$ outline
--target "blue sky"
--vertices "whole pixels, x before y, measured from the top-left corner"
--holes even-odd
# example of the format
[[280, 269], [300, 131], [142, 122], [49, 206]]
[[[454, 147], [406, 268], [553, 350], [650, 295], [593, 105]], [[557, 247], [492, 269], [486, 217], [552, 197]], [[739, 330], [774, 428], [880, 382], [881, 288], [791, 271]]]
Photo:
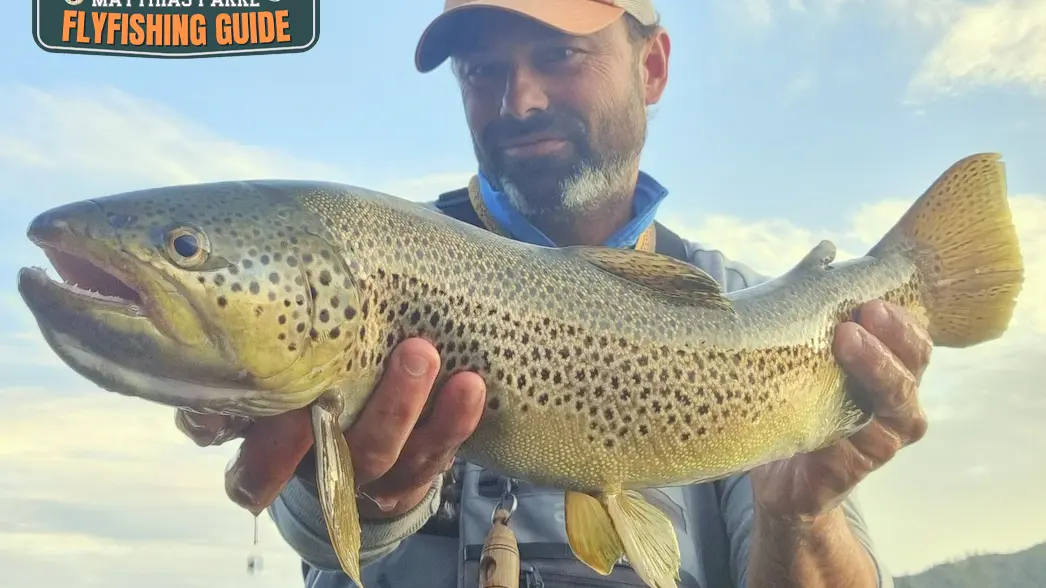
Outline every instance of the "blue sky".
[[[0, 538], [0, 569], [14, 569], [15, 588], [75, 577], [77, 586], [130, 586], [137, 579], [172, 573], [162, 588], [239, 582], [250, 537], [250, 519], [223, 500], [220, 469], [233, 448], [199, 451], [179, 438], [166, 409], [106, 396], [53, 361], [13, 289], [17, 266], [43, 261], [23, 238], [31, 215], [53, 204], [121, 190], [169, 183], [266, 176], [335, 178], [423, 200], [460, 185], [475, 166], [455, 83], [445, 67], [425, 76], [413, 70], [415, 38], [443, 3], [436, 0], [323, 3], [320, 43], [306, 54], [177, 61], [54, 55], [38, 50], [30, 35], [30, 2], [17, 3], [0, 23], [0, 200], [6, 207], [0, 226], [0, 395]], [[833, 238], [845, 255], [861, 253], [949, 164], [970, 153], [989, 150], [1003, 152], [1029, 270], [1023, 301], [1045, 295], [1044, 264], [1031, 254], [1046, 247], [1046, 7], [1034, 0], [709, 0], [663, 0], [657, 4], [673, 42], [670, 79], [664, 98], [654, 111], [643, 166], [672, 190], [660, 218], [689, 236], [769, 273], [783, 271], [821, 238]], [[867, 482], [860, 492], [877, 539], [896, 571], [910, 571], [971, 550], [1012, 550], [1046, 538], [1046, 509], [1035, 496], [1046, 483], [1042, 436], [1032, 432], [1046, 414], [1039, 387], [1046, 357], [1034, 342], [1046, 333], [1046, 313], [1024, 301], [1012, 334], [982, 349], [941, 355], [928, 375], [923, 397], [933, 418], [930, 437]], [[273, 555], [260, 586], [295, 586], [295, 563], [267, 524], [262, 545]], [[175, 466], [192, 473], [173, 480]], [[201, 564], [179, 572], [189, 558]], [[85, 488], [107, 498], [85, 498]]]

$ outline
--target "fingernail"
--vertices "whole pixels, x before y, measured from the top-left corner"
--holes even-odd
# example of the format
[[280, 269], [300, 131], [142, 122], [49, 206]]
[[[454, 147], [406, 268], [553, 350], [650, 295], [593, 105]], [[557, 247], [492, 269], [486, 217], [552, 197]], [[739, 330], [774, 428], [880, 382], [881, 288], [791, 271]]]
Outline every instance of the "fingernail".
[[226, 495], [235, 503], [256, 516], [260, 515], [264, 508], [254, 493], [247, 470], [243, 465], [240, 459], [242, 444], [227, 464], [225, 477]]
[[429, 368], [429, 361], [422, 355], [414, 353], [405, 353], [401, 355], [400, 362], [401, 367], [412, 376], [416, 377], [420, 377], [426, 374]]
[[184, 434], [200, 447], [204, 447], [212, 445], [220, 433], [216, 434], [212, 433], [205, 427], [193, 420], [192, 416], [185, 412], [179, 412], [176, 416], [176, 427]]

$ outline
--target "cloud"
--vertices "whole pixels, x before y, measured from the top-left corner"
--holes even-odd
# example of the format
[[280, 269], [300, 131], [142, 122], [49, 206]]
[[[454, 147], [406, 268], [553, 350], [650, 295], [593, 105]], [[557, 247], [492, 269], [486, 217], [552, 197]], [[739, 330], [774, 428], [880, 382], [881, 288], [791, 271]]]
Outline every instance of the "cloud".
[[1046, 4], [1040, 0], [996, 0], [991, 2], [963, 7], [955, 12], [950, 25], [922, 62], [912, 80], [908, 91], [910, 100], [955, 94], [961, 91], [983, 87], [1009, 86], [1026, 88], [1035, 95], [1046, 98]]
[[171, 110], [167, 105], [139, 98], [112, 87], [90, 88], [69, 88], [58, 92], [20, 86], [6, 88], [0, 101], [4, 111], [20, 113], [18, 117], [7, 117], [0, 126], [0, 158], [11, 164], [18, 164], [43, 172], [89, 171], [95, 178], [113, 179], [122, 178], [129, 183], [188, 183], [250, 177], [330, 177], [338, 175], [334, 166], [307, 161], [277, 150], [243, 144], [223, 137]]
[[903, 96], [903, 101], [910, 104], [981, 88], [1007, 87], [1024, 89], [1039, 97], [1046, 97], [1046, 3], [1038, 0], [745, 0], [738, 3], [719, 3], [718, 8], [736, 16], [749, 28], [762, 32], [778, 27], [787, 19], [802, 19], [806, 23], [826, 24], [849, 18], [887, 25], [890, 36], [903, 33], [918, 51], [923, 51]]
[[745, 18], [758, 29], [768, 29], [776, 26], [787, 17], [814, 19], [819, 23], [833, 22], [848, 15], [867, 19], [869, 12], [891, 25], [914, 29], [930, 29], [947, 25], [955, 18], [955, 14], [966, 4], [966, 0], [744, 0], [738, 3], [722, 1], [719, 6], [731, 5], [738, 7]]
[[[5, 586], [67, 585], [130, 588], [145, 583], [165, 588], [233, 585], [243, 583], [253, 538], [252, 516], [224, 499], [222, 471], [234, 447], [199, 449], [174, 429], [172, 409], [104, 393], [72, 375], [60, 371], [37, 386], [0, 389], [0, 522], [0, 565], [5, 571]], [[260, 518], [260, 547], [269, 571], [254, 582], [263, 587], [288, 586], [297, 579], [298, 563], [266, 518]]]
[[376, 189], [413, 201], [432, 201], [440, 194], [449, 191], [459, 189], [466, 186], [474, 172], [449, 172], [445, 173], [430, 174], [410, 179], [381, 183]]
[[[385, 190], [410, 199], [432, 199], [439, 191], [463, 186], [468, 173], [447, 173], [397, 180], [372, 177], [366, 170], [305, 159], [278, 149], [247, 144], [229, 139], [171, 109], [168, 105], [134, 96], [114, 87], [72, 87], [51, 91], [13, 84], [0, 90], [0, 111], [19, 114], [0, 119], [0, 166], [41, 177], [55, 173], [70, 178], [78, 174], [77, 180], [52, 183], [53, 201], [79, 198], [64, 191], [66, 185], [75, 186], [77, 196], [92, 190], [108, 192], [158, 185], [256, 178], [294, 178], [327, 180], [365, 184], [374, 189]], [[89, 189], [82, 187], [82, 180], [87, 180]]]

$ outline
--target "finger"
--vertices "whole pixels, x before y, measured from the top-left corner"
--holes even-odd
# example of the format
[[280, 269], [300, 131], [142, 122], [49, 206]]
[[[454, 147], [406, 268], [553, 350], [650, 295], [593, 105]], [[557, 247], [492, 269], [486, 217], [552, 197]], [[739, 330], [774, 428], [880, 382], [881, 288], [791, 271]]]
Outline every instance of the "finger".
[[357, 484], [362, 485], [383, 475], [393, 466], [424, 408], [438, 372], [439, 356], [434, 346], [424, 339], [415, 338], [406, 340], [399, 344], [393, 353], [387, 370], [354, 425], [347, 431], [346, 436], [352, 455]]
[[438, 474], [446, 469], [458, 447], [473, 433], [483, 413], [486, 393], [484, 381], [479, 375], [471, 372], [460, 372], [453, 375], [441, 388], [435, 401], [431, 415], [417, 426], [404, 445], [395, 465], [369, 489], [371, 497], [380, 498], [427, 484]]
[[896, 431], [889, 427], [885, 426], [879, 421], [873, 420], [871, 423], [849, 437], [848, 441], [859, 453], [867, 458], [864, 465], [869, 473], [887, 463], [905, 446], [905, 442]]
[[798, 485], [792, 485], [792, 498], [800, 507], [800, 512], [809, 515], [817, 515], [826, 512], [835, 506], [874, 469], [874, 464], [851, 443], [847, 440], [843, 440], [809, 454], [797, 456], [796, 461], [802, 476]]
[[864, 304], [859, 313], [857, 322], [892, 351], [915, 377], [919, 381], [929, 363], [933, 348], [932, 342], [926, 330], [916, 323], [910, 313], [898, 306], [876, 300]]
[[915, 441], [924, 436], [926, 429], [926, 419], [917, 397], [918, 385], [914, 376], [882, 343], [857, 324], [848, 322], [838, 326], [835, 341], [835, 354], [841, 366], [855, 381], [850, 388], [868, 393], [864, 400], [880, 423], [893, 429], [906, 444]]
[[217, 414], [208, 414], [198, 413], [182, 409], [177, 409], [175, 417], [176, 427], [200, 447], [219, 445], [240, 435], [251, 423], [250, 419]]
[[313, 443], [309, 408], [304, 408], [259, 420], [250, 428], [226, 472], [226, 492], [231, 500], [257, 515], [272, 503], [291, 478], [297, 465]]

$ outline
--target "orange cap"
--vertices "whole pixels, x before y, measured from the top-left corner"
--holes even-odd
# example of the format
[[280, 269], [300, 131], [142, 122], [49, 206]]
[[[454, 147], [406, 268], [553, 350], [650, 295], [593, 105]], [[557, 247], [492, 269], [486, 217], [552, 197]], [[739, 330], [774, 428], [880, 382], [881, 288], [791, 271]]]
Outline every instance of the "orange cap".
[[587, 35], [598, 31], [612, 23], [625, 13], [629, 13], [643, 25], [656, 23], [656, 14], [651, 0], [445, 0], [443, 12], [432, 21], [422, 34], [416, 49], [415, 62], [417, 69], [423, 73], [433, 70], [449, 57], [453, 35], [454, 15], [471, 8], [490, 8], [499, 9], [530, 18], [566, 34], [575, 35]]

